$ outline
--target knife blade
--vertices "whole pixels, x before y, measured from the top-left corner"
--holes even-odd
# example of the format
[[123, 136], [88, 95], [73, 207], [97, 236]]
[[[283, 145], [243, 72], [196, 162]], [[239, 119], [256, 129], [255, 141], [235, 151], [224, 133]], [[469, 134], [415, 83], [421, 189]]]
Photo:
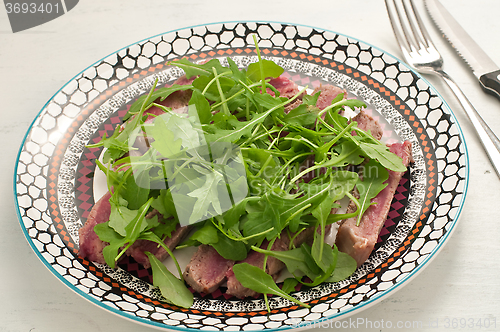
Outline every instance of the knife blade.
[[465, 61], [472, 70], [474, 74], [478, 79], [481, 86], [485, 91], [494, 95], [500, 99], [500, 68], [493, 61], [480, 47], [460, 25], [438, 0], [424, 0], [425, 6], [432, 19], [445, 38]]

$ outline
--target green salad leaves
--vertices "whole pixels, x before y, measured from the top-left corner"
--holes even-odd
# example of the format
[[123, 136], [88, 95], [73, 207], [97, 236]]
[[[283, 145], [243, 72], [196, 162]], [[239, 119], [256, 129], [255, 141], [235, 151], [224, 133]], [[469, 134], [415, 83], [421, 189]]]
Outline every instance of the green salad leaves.
[[[245, 286], [265, 294], [275, 294], [307, 307], [288, 293], [299, 283], [313, 287], [323, 282], [335, 282], [349, 277], [356, 268], [355, 260], [325, 242], [326, 226], [347, 216], [333, 213], [344, 197], [354, 200], [359, 209], [351, 215], [361, 217], [374, 197], [384, 188], [388, 169], [398, 171], [405, 170], [400, 158], [393, 154], [381, 143], [341, 115], [345, 107], [353, 109], [365, 107], [363, 102], [340, 95], [326, 108], [321, 110], [316, 107], [318, 95], [310, 96], [301, 91], [291, 98], [284, 98], [268, 81], [283, 74], [283, 69], [271, 61], [259, 57], [259, 61], [249, 65], [247, 69], [240, 69], [230, 57], [225, 63], [215, 59], [199, 65], [184, 59], [170, 63], [184, 70], [187, 78], [195, 77], [191, 84], [157, 88], [156, 84], [147, 95], [142, 96], [132, 105], [121, 126], [109, 137], [91, 147], [106, 147], [103, 161], [96, 163], [107, 176], [111, 207], [110, 221], [95, 227], [96, 234], [109, 245], [103, 250], [106, 261], [112, 268], [130, 246], [139, 239], [152, 241], [165, 248], [177, 265], [179, 279], [166, 269], [152, 254], [147, 253], [152, 267], [154, 283], [168, 302], [184, 307], [192, 306], [193, 297], [184, 284], [181, 271], [173, 254], [163, 242], [179, 225], [194, 225], [194, 231], [181, 247], [205, 244], [213, 247], [226, 259], [241, 261], [253, 250], [282, 261], [293, 277], [287, 279], [281, 290], [263, 269], [243, 263], [234, 265], [235, 276]], [[174, 92], [190, 90], [191, 96], [186, 111], [180, 114], [158, 104]], [[272, 243], [282, 236], [290, 237], [290, 251], [274, 251], [261, 248], [264, 241]], [[315, 229], [312, 243], [295, 247], [293, 239], [310, 227]], [[299, 97], [302, 101], [301, 105], [285, 113], [285, 107]], [[164, 114], [152, 115], [147, 112], [153, 106], [163, 110]], [[366, 167], [363, 178], [359, 178], [356, 167]], [[150, 218], [145, 216], [154, 209], [161, 213]], [[358, 200], [351, 193], [355, 187], [360, 193]]]

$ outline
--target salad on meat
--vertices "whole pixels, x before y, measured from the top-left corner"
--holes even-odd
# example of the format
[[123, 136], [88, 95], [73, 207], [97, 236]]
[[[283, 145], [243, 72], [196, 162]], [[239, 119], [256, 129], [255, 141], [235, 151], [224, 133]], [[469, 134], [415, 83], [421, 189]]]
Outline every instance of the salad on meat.
[[[121, 258], [129, 256], [153, 272], [153, 285], [158, 287], [166, 301], [182, 307], [191, 307], [194, 297], [188, 286], [198, 293], [210, 293], [224, 285], [228, 294], [242, 298], [262, 293], [268, 307], [267, 294], [276, 295], [308, 307], [290, 294], [299, 283], [312, 287], [324, 282], [335, 282], [347, 278], [368, 258], [385, 219], [395, 190], [411, 159], [411, 145], [407, 142], [387, 146], [380, 141], [382, 134], [377, 122], [362, 111], [367, 106], [360, 100], [347, 98], [343, 89], [329, 85], [321, 86], [309, 93], [281, 75], [285, 71], [272, 61], [261, 58], [257, 47], [258, 61], [241, 70], [230, 57], [221, 62], [217, 58], [204, 63], [192, 63], [185, 59], [170, 62], [186, 73], [172, 85], [153, 89], [135, 102], [112, 135], [91, 146], [105, 148], [102, 161], [96, 160], [98, 168], [106, 174], [108, 193], [96, 202], [80, 234], [80, 256], [114, 268]], [[186, 267], [181, 267], [175, 257], [175, 248], [195, 246], [197, 250]], [[175, 262], [179, 278], [173, 275], [161, 262], [169, 257]], [[337, 239], [333, 245], [324, 241], [331, 228], [338, 228]], [[284, 268], [290, 276], [278, 287], [276, 280]], [[351, 119], [344, 116], [345, 107], [359, 113]], [[349, 201], [347, 210], [341, 208], [341, 201]]]

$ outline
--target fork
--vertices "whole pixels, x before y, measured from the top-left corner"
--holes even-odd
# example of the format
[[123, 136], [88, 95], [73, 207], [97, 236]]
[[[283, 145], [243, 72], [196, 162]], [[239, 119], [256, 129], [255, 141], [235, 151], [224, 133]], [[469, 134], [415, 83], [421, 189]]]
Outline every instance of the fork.
[[500, 177], [500, 141], [473, 106], [459, 87], [449, 75], [443, 71], [443, 58], [437, 49], [434, 45], [412, 0], [407, 1], [402, 0], [403, 10], [397, 5], [396, 0], [393, 0], [393, 6], [390, 5], [389, 0], [385, 0], [389, 18], [398, 43], [405, 60], [412, 68], [421, 73], [428, 74], [432, 74], [441, 77], [455, 95], [474, 127], [485, 150], [491, 162], [494, 167], [498, 177]]

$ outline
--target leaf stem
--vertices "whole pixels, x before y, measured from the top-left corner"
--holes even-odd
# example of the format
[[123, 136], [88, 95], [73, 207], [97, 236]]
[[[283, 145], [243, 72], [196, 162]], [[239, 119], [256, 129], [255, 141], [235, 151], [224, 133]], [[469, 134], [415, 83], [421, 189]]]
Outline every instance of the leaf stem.
[[215, 67], [212, 67], [213, 72], [215, 77], [214, 78], [216, 81], [217, 87], [220, 95], [222, 106], [223, 112], [228, 116], [230, 116], [231, 115], [227, 105], [226, 98], [223, 91], [219, 80], [219, 76], [217, 75], [217, 71]]
[[200, 94], [205, 95], [208, 90], [212, 84], [218, 81], [218, 78], [226, 75], [232, 73], [229, 71], [227, 71], [217, 74], [215, 68], [212, 68], [214, 72], [214, 78], [213, 78], [210, 80]]
[[264, 71], [262, 63], [262, 61], [257, 39], [256, 35], [254, 33], [253, 37], [252, 35], [256, 49], [257, 54], [259, 63], [260, 74], [261, 78], [262, 86], [261, 90], [261, 94], [264, 94], [266, 90], [265, 89], [265, 82]]
[[[240, 241], [245, 242], [250, 239], [264, 235], [274, 230], [274, 226], [264, 231], [244, 237], [235, 237], [227, 233], [220, 224], [216, 223], [212, 218], [212, 221], [213, 225], [217, 228], [226, 236], [230, 239], [236, 241]], [[219, 217], [220, 216], [216, 216], [215, 218]]]
[[150, 231], [142, 234], [139, 238], [140, 239], [147, 240], [158, 243], [169, 255], [173, 260], [181, 280], [185, 280], [183, 278], [183, 274], [179, 264], [176, 258], [173, 253], [168, 247], [157, 235]]

